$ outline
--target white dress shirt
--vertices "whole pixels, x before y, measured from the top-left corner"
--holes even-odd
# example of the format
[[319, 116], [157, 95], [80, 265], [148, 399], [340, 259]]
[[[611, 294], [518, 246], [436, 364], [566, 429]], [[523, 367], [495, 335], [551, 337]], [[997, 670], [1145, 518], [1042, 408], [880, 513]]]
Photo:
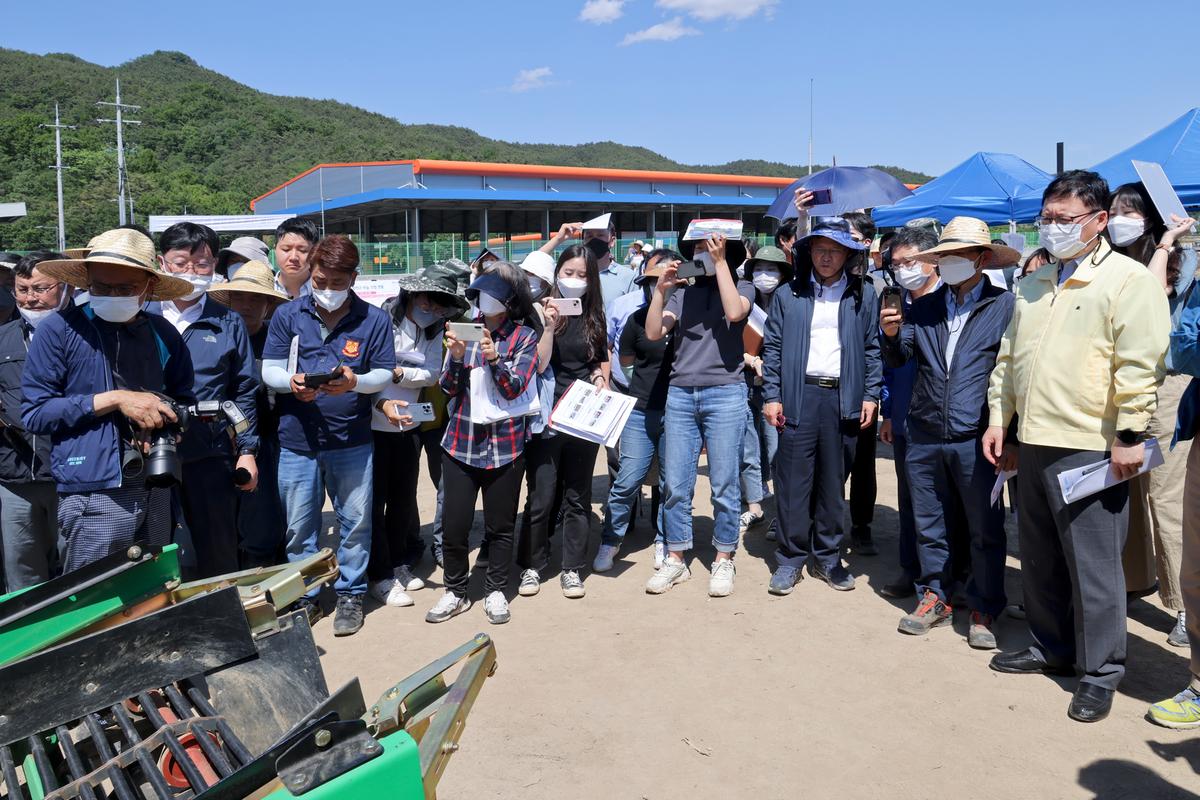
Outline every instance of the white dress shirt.
[[806, 375], [816, 377], [840, 378], [841, 362], [841, 348], [839, 324], [840, 303], [848, 284], [845, 274], [831, 285], [822, 285], [812, 278], [814, 301], [813, 313], [810, 328], [810, 339]]
[[173, 325], [181, 335], [189, 326], [200, 318], [207, 300], [207, 296], [202, 296], [196, 303], [181, 311], [173, 301], [165, 301], [161, 303], [161, 313], [164, 319]]

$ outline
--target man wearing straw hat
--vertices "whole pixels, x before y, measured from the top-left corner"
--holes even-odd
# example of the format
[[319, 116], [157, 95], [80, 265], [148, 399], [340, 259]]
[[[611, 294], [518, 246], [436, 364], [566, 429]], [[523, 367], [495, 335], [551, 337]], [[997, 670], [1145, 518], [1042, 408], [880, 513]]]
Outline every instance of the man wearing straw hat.
[[[260, 383], [256, 396], [256, 420], [259, 443], [257, 458], [258, 484], [254, 491], [239, 494], [237, 515], [241, 561], [244, 568], [273, 565], [281, 561], [286, 522], [277, 484], [279, 451], [278, 418], [275, 408], [274, 391]], [[208, 290], [209, 297], [230, 308], [240, 316], [247, 330], [255, 362], [255, 375], [261, 375], [262, 357], [268, 331], [266, 321], [276, 308], [289, 301], [286, 296], [274, 288], [274, 277], [270, 266], [264, 261], [250, 261], [238, 265], [235, 276], [227, 283], [213, 285]]]
[[44, 275], [90, 291], [86, 305], [71, 305], [41, 322], [31, 343], [22, 382], [24, 397], [22, 420], [30, 432], [51, 438], [52, 471], [60, 497], [58, 521], [64, 545], [63, 570], [72, 571], [141, 540], [162, 546], [170, 541], [170, 490], [146, 487], [139, 455], [151, 432], [177, 420], [175, 413], [157, 392], [179, 403], [194, 403], [192, 362], [181, 337], [169, 322], [141, 310], [147, 300], [172, 300], [192, 292], [191, 284], [157, 269], [153, 241], [136, 231], [121, 228], [98, 235], [87, 258], [45, 261], [37, 266]]
[[[976, 649], [995, 649], [994, 621], [1005, 606], [1004, 576], [1006, 552], [1003, 509], [989, 500], [996, 473], [985, 458], [979, 441], [987, 423], [987, 388], [999, 345], [1013, 312], [1014, 296], [992, 283], [983, 273], [995, 263], [1004, 263], [1017, 255], [1010, 247], [992, 243], [987, 223], [971, 217], [956, 217], [946, 225], [936, 246], [915, 254], [912, 259], [937, 261], [943, 286], [915, 300], [906, 316], [893, 307], [881, 309], [881, 347], [886, 364], [896, 370], [913, 360], [916, 369], [905, 430], [906, 443], [905, 464], [918, 543], [917, 607], [900, 621], [898, 631], [919, 636], [952, 621], [953, 578], [961, 565], [952, 564], [948, 519], [959, 504], [965, 512], [970, 540], [970, 566], [966, 592], [971, 613], [967, 644]], [[1011, 470], [1017, 458], [1011, 445], [1001, 466]]]

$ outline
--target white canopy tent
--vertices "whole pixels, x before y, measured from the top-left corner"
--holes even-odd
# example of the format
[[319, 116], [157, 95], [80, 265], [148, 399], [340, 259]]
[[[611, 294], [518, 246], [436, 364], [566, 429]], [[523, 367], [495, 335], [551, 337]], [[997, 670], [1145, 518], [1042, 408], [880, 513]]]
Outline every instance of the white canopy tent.
[[218, 233], [274, 231], [285, 220], [295, 217], [295, 214], [249, 214], [245, 215], [150, 215], [148, 229], [153, 233], [161, 232], [178, 222], [190, 222], [208, 226]]

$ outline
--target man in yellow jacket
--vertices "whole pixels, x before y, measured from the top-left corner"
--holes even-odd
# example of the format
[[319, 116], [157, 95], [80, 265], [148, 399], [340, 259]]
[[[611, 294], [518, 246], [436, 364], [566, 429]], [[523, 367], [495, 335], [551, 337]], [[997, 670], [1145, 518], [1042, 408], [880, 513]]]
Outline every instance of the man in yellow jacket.
[[1140, 263], [1113, 251], [1101, 234], [1108, 222], [1109, 188], [1098, 174], [1080, 170], [1060, 175], [1045, 189], [1038, 236], [1054, 260], [1019, 282], [1014, 315], [1003, 339], [989, 386], [989, 427], [982, 442], [985, 453], [994, 464], [1002, 452], [1005, 428], [1018, 415], [1018, 513], [1024, 601], [1034, 644], [1025, 651], [995, 655], [989, 666], [1005, 673], [1082, 674], [1067, 714], [1081, 722], [1099, 721], [1109, 714], [1113, 694], [1123, 675], [1126, 650], [1126, 596], [1121, 557], [1127, 531], [1129, 483], [1123, 482], [1067, 505], [1057, 480], [1059, 473], [1111, 457], [1113, 476], [1125, 482], [1143, 464], [1145, 431], [1154, 410], [1170, 328], [1168, 305], [1160, 284]]

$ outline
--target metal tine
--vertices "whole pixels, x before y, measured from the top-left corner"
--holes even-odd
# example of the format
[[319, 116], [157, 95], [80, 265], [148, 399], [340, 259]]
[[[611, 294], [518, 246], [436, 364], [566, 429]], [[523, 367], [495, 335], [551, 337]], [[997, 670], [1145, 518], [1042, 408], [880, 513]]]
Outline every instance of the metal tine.
[[[88, 714], [83, 719], [102, 762], [107, 762], [114, 758], [115, 754], [111, 745], [108, 741], [99, 720], [95, 714]], [[129, 779], [125, 772], [114, 764], [106, 770], [113, 787], [113, 789], [119, 800], [137, 800], [130, 784]]]
[[254, 756], [238, 738], [224, 718], [219, 715], [201, 689], [191, 680], [187, 680], [187, 696], [201, 715], [214, 718], [216, 726], [221, 737], [239, 765], [243, 766], [254, 760]]
[[173, 797], [174, 793], [165, 778], [144, 747], [138, 747], [143, 741], [139, 735], [127, 711], [121, 703], [117, 703], [110, 708], [117, 723], [123, 734], [131, 746], [137, 748], [135, 757], [147, 782], [151, 784], [158, 797], [169, 800]]
[[15, 764], [11, 750], [6, 746], [0, 746], [0, 775], [3, 779], [7, 792], [7, 800], [24, 800], [28, 797], [17, 775]]
[[[188, 727], [200, 747], [212, 765], [223, 778], [233, 773], [235, 769], [219, 744], [213, 742], [207, 731], [194, 723], [190, 723]], [[175, 685], [168, 685], [162, 688], [166, 696], [178, 715], [182, 718], [189, 718], [195, 716], [187, 701]]]
[[34, 735], [27, 738], [27, 742], [30, 748], [39, 777], [46, 792], [52, 791], [58, 788], [58, 782], [45, 747], [45, 744], [40, 735]]
[[173, 732], [166, 728], [167, 722], [159, 712], [153, 700], [146, 691], [137, 695], [137, 699], [142, 708], [143, 712], [155, 728], [163, 730], [164, 740], [173, 757], [196, 794], [206, 790], [209, 786], [187, 754], [182, 744]]
[[[61, 725], [55, 729], [61, 749], [65, 757], [72, 780], [78, 780], [82, 778], [90, 771], [83, 761], [68, 730], [65, 726]], [[80, 786], [80, 796], [85, 800], [98, 800], [95, 790], [89, 783], [85, 783]]]

